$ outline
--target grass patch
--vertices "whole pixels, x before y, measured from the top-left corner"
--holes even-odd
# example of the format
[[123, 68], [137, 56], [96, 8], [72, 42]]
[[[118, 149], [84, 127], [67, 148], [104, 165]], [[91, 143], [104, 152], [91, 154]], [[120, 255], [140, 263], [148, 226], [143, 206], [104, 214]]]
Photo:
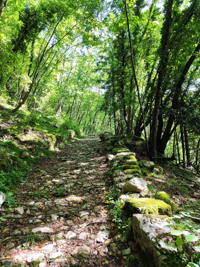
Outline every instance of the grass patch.
[[0, 128], [0, 191], [4, 192], [7, 195], [10, 191], [15, 189], [17, 185], [25, 181], [28, 174], [35, 164], [43, 158], [48, 158], [52, 156], [54, 151], [68, 143], [70, 139], [76, 136], [81, 136], [82, 134], [81, 130], [69, 120], [59, 120], [55, 117], [51, 116], [46, 116], [38, 111], [33, 111], [31, 112], [19, 110], [15, 113], [12, 113], [10, 109], [4, 108], [0, 110], [1, 123]]

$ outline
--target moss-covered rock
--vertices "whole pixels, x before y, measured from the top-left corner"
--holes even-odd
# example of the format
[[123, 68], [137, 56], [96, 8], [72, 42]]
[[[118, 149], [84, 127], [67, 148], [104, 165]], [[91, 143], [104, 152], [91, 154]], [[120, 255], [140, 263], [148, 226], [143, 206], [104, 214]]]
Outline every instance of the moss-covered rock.
[[131, 180], [127, 181], [123, 188], [124, 192], [128, 192], [139, 193], [143, 192], [147, 193], [148, 191], [147, 184], [143, 179], [136, 177], [132, 178]]
[[112, 151], [113, 154], [116, 154], [124, 152], [129, 152], [131, 151], [127, 148], [125, 147], [123, 148], [114, 148]]
[[123, 176], [124, 174], [124, 172], [122, 170], [118, 169], [117, 170], [113, 170], [112, 175], [114, 177]]
[[173, 212], [174, 211], [176, 213], [177, 213], [184, 210], [185, 209], [180, 208], [175, 204], [171, 202], [170, 196], [165, 192], [163, 191], [159, 191], [161, 192], [157, 192], [154, 196], [155, 199], [159, 199], [170, 205]]
[[129, 199], [135, 198], [138, 199], [140, 195], [139, 193], [132, 193], [134, 194], [121, 195], [119, 198], [119, 200], [123, 203], [124, 203]]
[[117, 183], [116, 186], [117, 188], [122, 189], [123, 189], [123, 188], [126, 183], [127, 182], [119, 182], [121, 183]]
[[113, 182], [114, 184], [118, 184], [118, 183], [126, 181], [128, 179], [126, 177], [120, 176], [121, 177], [117, 177], [113, 178]]
[[[123, 165], [115, 166], [113, 165], [112, 169], [113, 171], [118, 170], [133, 170], [131, 169], [135, 170], [139, 170], [137, 171], [133, 171], [133, 173], [138, 172], [136, 173], [141, 173], [140, 169], [138, 165]], [[132, 174], [131, 171], [130, 174]]]
[[106, 156], [106, 160], [109, 161], [113, 161], [115, 157], [113, 154], [107, 154]]
[[134, 169], [128, 169], [124, 170], [124, 173], [127, 174], [135, 174], [133, 175], [138, 174], [140, 175], [138, 176], [141, 176], [141, 172], [140, 169], [136, 168], [132, 168]]
[[138, 165], [124, 165], [123, 168], [124, 170], [131, 169], [136, 169], [140, 171], [140, 169]]
[[151, 172], [145, 168], [141, 168], [142, 175], [144, 176], [148, 176], [148, 178], [151, 174]]
[[125, 155], [124, 154], [124, 159], [129, 159], [130, 160], [137, 161], [135, 155], [135, 153], [131, 152], [131, 154]]
[[140, 198], [136, 199], [130, 199], [126, 201], [126, 203], [125, 207], [132, 213], [151, 214], [156, 214], [172, 216], [172, 212], [171, 207], [170, 205], [161, 200], [148, 198]]
[[125, 160], [124, 158], [124, 162], [128, 165], [137, 165], [138, 167], [138, 163], [136, 159], [135, 160], [133, 159], [127, 159]]
[[123, 170], [124, 166], [123, 165], [121, 166], [112, 167], [112, 171], [119, 170]]
[[154, 196], [155, 199], [159, 199], [163, 201], [168, 204], [170, 204], [171, 200], [170, 201], [170, 197], [166, 192], [162, 191], [159, 191], [161, 192], [157, 192]]
[[143, 165], [145, 168], [153, 170], [154, 166], [155, 168], [155, 163], [152, 161], [147, 161], [143, 163]]
[[157, 167], [154, 167], [153, 172], [158, 175], [161, 174], [163, 174], [163, 168], [159, 166], [155, 166]]
[[134, 153], [129, 151], [130, 152], [127, 151], [125, 152], [118, 152], [116, 155], [116, 159], [125, 159], [126, 156], [134, 156], [135, 154]]
[[[132, 218], [132, 229], [135, 242], [138, 244], [145, 257], [148, 267], [174, 266], [168, 264], [170, 258], [173, 258], [175, 263], [175, 257], [178, 253], [178, 248], [177, 250], [176, 243], [170, 235], [172, 228], [170, 228], [170, 222], [168, 222], [167, 216], [163, 215], [154, 215], [134, 214]], [[179, 265], [174, 265], [177, 266]]]

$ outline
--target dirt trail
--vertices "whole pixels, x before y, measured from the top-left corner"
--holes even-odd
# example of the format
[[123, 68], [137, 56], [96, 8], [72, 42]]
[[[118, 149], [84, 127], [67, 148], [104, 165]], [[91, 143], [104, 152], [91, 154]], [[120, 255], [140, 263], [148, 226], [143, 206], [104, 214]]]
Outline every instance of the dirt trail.
[[31, 173], [25, 183], [18, 188], [18, 194], [17, 203], [21, 204], [9, 211], [1, 210], [1, 216], [0, 257], [0, 266], [38, 266], [42, 267], [47, 266], [126, 266], [126, 256], [122, 256], [122, 248], [119, 249], [113, 239], [113, 231], [107, 213], [105, 202], [105, 194], [109, 190], [106, 183], [106, 174], [107, 169], [105, 160], [105, 156], [101, 156], [101, 144], [99, 139], [92, 138], [78, 140], [68, 145], [61, 151], [57, 153], [50, 159], [42, 161]]

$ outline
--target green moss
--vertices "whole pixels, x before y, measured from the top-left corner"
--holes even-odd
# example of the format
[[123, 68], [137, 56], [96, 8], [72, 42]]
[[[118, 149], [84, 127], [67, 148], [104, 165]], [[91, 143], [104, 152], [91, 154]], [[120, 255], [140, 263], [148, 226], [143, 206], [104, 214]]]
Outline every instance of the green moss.
[[138, 166], [138, 165], [137, 161], [132, 160], [129, 160], [125, 161], [127, 165], [134, 165]]
[[170, 204], [171, 200], [170, 201], [170, 197], [166, 192], [162, 191], [159, 191], [161, 192], [157, 192], [154, 196], [155, 199], [159, 199], [163, 201], [168, 204]]
[[[130, 161], [131, 162], [137, 163], [137, 160], [135, 156], [131, 155], [128, 156], [131, 158], [124, 158]], [[126, 157], [126, 156], [125, 155], [125, 157]]]
[[[141, 173], [140, 170], [139, 166], [137, 165], [121, 165], [119, 166], [113, 167], [112, 170], [134, 170], [132, 173], [131, 171], [130, 174], [135, 173]], [[130, 172], [127, 173], [128, 175], [129, 173]]]
[[129, 159], [135, 161], [137, 161], [134, 155], [126, 155], [125, 154], [124, 159]]
[[124, 165], [120, 166], [114, 167], [113, 166], [112, 171], [117, 170], [123, 170]]
[[131, 168], [124, 170], [124, 173], [127, 174], [135, 174], [136, 173], [141, 174], [141, 171], [138, 169], [136, 168], [130, 169]]
[[129, 152], [131, 151], [127, 148], [114, 148], [112, 151], [113, 155], [114, 154], [125, 152]]
[[41, 262], [41, 260], [37, 261], [35, 261], [30, 263], [30, 267], [34, 267], [39, 266], [39, 265]]
[[124, 170], [131, 169], [135, 169], [139, 171], [140, 171], [140, 169], [138, 165], [124, 165], [123, 168]]
[[148, 177], [152, 174], [145, 168], [141, 168], [142, 173], [144, 176], [148, 176]]
[[183, 208], [179, 208], [176, 204], [172, 203], [170, 203], [170, 204], [172, 211], [176, 212], [174, 213], [179, 213], [180, 212], [185, 210]]
[[139, 198], [137, 199], [131, 199], [127, 200], [125, 207], [126, 208], [131, 212], [133, 213], [152, 214], [156, 214], [172, 216], [171, 206], [164, 202], [165, 201], [155, 199], [147, 198]]

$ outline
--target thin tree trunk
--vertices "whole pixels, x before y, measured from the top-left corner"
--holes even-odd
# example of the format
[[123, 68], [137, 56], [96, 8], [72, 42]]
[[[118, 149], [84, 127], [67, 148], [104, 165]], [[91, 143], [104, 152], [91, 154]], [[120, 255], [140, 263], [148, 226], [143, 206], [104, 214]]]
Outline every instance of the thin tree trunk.
[[184, 134], [182, 126], [180, 126], [181, 135], [182, 149], [182, 155], [183, 163], [183, 167], [185, 167], [185, 151], [184, 138]]
[[0, 17], [7, 6], [9, 1], [10, 0], [0, 0]]
[[180, 155], [179, 145], [177, 132], [175, 129], [174, 133], [176, 141], [177, 150], [178, 156], [178, 162], [180, 165], [181, 160]]
[[147, 151], [149, 155], [149, 149], [147, 137], [146, 130], [145, 120], [144, 115], [142, 104], [140, 96], [140, 92], [138, 83], [135, 69], [134, 62], [133, 51], [131, 37], [130, 31], [130, 27], [128, 15], [128, 10], [126, 0], [124, 0], [126, 14], [126, 18], [128, 30], [129, 37], [130, 49], [131, 59], [133, 75], [136, 87], [138, 98], [140, 106], [140, 109], [142, 114], [144, 129], [145, 138], [147, 145]]
[[183, 127], [184, 132], [185, 142], [186, 155], [187, 161], [187, 166], [190, 166], [191, 164], [190, 153], [188, 140], [188, 136], [186, 126]]
[[199, 153], [200, 143], [200, 139], [199, 139], [197, 144], [196, 153], [196, 161], [195, 159], [196, 167], [198, 165], [199, 161], [198, 155]]
[[163, 79], [168, 60], [169, 51], [168, 50], [168, 45], [171, 31], [172, 17], [172, 12], [173, 0], [169, 0], [168, 3], [166, 11], [166, 20], [164, 25], [163, 34], [161, 42], [161, 48], [160, 61], [158, 71], [158, 78], [156, 90], [155, 102], [152, 121], [151, 127], [150, 140], [150, 153], [155, 160], [157, 157], [157, 128], [159, 111], [161, 102], [162, 94], [162, 87]]

